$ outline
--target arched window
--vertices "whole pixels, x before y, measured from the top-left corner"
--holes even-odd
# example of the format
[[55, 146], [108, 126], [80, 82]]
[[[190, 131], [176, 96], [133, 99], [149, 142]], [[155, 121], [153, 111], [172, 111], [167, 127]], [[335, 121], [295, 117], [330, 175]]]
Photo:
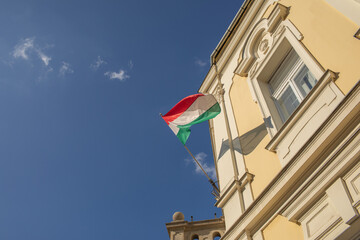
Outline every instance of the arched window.
[[195, 236], [194, 234], [191, 238], [191, 240], [199, 240], [199, 236], [195, 234]]
[[221, 236], [219, 232], [215, 232], [214, 234], [213, 232], [213, 240], [220, 240]]

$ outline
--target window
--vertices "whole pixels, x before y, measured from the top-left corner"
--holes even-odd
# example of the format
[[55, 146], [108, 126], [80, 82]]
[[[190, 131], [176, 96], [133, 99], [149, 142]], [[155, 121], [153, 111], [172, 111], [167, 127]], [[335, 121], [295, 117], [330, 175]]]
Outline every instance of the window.
[[221, 236], [219, 232], [215, 232], [213, 235], [213, 240], [220, 240], [221, 238]]
[[197, 235], [193, 235], [191, 238], [191, 240], [199, 240], [199, 236]]
[[267, 19], [262, 19], [255, 24], [245, 41], [239, 57], [239, 62], [234, 73], [246, 78], [252, 98], [258, 105], [261, 113], [266, 122], [266, 127], [271, 139], [267, 145], [266, 149], [277, 153], [282, 167], [287, 164], [312, 136], [310, 133], [314, 133], [325, 121], [344, 97], [343, 93], [338, 88], [334, 82], [338, 75], [330, 70], [325, 70], [306, 47], [302, 41], [303, 35], [286, 17], [291, 9], [277, 3]]
[[254, 27], [251, 34], [247, 37], [239, 58], [239, 63], [234, 72], [242, 77], [246, 77], [253, 100], [258, 104], [264, 119], [270, 119], [266, 125], [268, 133], [271, 138], [275, 137], [282, 128], [282, 135], [287, 133], [311, 104], [307, 104], [298, 111], [305, 99], [323, 75], [325, 71], [312, 55], [309, 53], [302, 43], [303, 36], [298, 30], [286, 17], [289, 12], [289, 9], [278, 3], [271, 13], [268, 19], [261, 19]]
[[269, 81], [270, 90], [272, 94], [272, 98], [278, 110], [282, 122], [286, 121], [314, 86], [317, 81], [313, 75], [294, 50], [291, 50], [285, 58]]

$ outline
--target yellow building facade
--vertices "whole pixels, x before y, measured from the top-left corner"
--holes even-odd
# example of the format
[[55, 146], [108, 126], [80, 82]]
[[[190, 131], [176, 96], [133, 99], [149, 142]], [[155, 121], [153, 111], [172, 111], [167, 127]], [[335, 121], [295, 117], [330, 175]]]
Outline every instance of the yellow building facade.
[[[360, 239], [360, 130], [360, 0], [246, 0], [211, 56], [211, 67], [199, 90], [216, 96], [222, 107], [222, 114], [209, 121], [211, 139], [220, 192], [216, 205], [223, 210], [225, 229], [221, 231], [221, 240], [237, 240]], [[171, 240], [194, 239], [210, 239], [199, 236], [175, 239], [169, 230]]]

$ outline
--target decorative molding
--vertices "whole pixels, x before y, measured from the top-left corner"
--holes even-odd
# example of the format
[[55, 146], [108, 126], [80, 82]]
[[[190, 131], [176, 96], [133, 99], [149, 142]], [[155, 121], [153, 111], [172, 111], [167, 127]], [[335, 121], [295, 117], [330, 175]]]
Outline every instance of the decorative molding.
[[213, 236], [219, 234], [223, 237], [225, 230], [225, 222], [223, 217], [218, 218], [210, 219], [209, 220], [195, 221], [187, 222], [189, 221], [175, 221], [168, 223], [166, 223], [166, 227], [168, 231], [169, 236], [171, 240], [186, 240], [195, 235], [199, 236], [200, 239], [208, 238], [213, 240]]
[[333, 181], [339, 176], [340, 169], [345, 168], [343, 167], [357, 161], [356, 153], [360, 150], [359, 146], [360, 142], [359, 129], [355, 127], [355, 129], [352, 133], [348, 134], [348, 137], [333, 150], [331, 155], [328, 156], [322, 163], [307, 179], [288, 200], [280, 212], [291, 221], [296, 222], [302, 214], [307, 211], [308, 207], [313, 205], [313, 202], [317, 200], [320, 196], [324, 195], [324, 189], [328, 188]]
[[215, 93], [214, 95], [217, 100], [219, 104], [223, 102], [224, 98], [225, 91], [224, 86], [224, 84], [220, 83], [218, 83], [216, 87]]
[[225, 191], [222, 192], [220, 197], [216, 203], [215, 204], [216, 207], [222, 208], [227, 202], [237, 189], [238, 190], [242, 191], [245, 188], [246, 184], [250, 183], [253, 181], [254, 175], [248, 172], [246, 172], [239, 178], [241, 179], [237, 180], [233, 179], [233, 180], [225, 190]]
[[270, 33], [266, 33], [262, 38], [258, 46], [257, 53], [259, 59], [263, 59], [266, 56], [273, 44], [273, 38], [272, 38]]
[[319, 200], [299, 221], [303, 228], [305, 240], [309, 240], [318, 239], [329, 231], [341, 222], [341, 218], [334, 207], [329, 201], [329, 199], [325, 194], [324, 197]]
[[[301, 223], [304, 233], [305, 240], [324, 239], [335, 239], [347, 229], [358, 218], [358, 214], [352, 207], [350, 198], [347, 192], [347, 189], [344, 182], [340, 177], [324, 192], [322, 192], [322, 197], [316, 202], [311, 204], [311, 207], [297, 220]], [[337, 157], [341, 159], [341, 156]]]
[[351, 225], [352, 222], [358, 218], [359, 214], [353, 207], [352, 204], [352, 200], [349, 193], [344, 181], [340, 178], [338, 178], [326, 191], [326, 193], [329, 197], [332, 203], [335, 207], [337, 211], [340, 215], [342, 219], [346, 224]]
[[254, 234], [253, 233], [252, 239], [255, 240], [264, 240], [264, 238], [262, 234], [262, 231], [260, 230], [258, 231]]
[[[248, 76], [248, 73], [252, 77], [256, 71], [260, 62], [262, 62], [277, 39], [279, 35], [283, 30], [276, 29], [279, 25], [281, 21], [284, 21], [286, 17], [289, 13], [289, 9], [281, 4], [276, 4], [275, 8], [271, 13], [268, 19], [261, 19], [255, 26], [252, 30], [247, 39], [242, 54], [241, 60], [235, 70], [234, 73], [244, 77]], [[275, 30], [276, 34], [273, 34]], [[274, 38], [275, 35], [277, 38]], [[280, 29], [284, 27], [282, 26]]]
[[239, 185], [238, 181], [234, 179], [233, 180], [229, 185], [228, 185], [224, 191], [222, 191], [221, 195], [217, 202], [216, 201], [215, 206], [219, 208], [223, 207], [233, 194], [237, 189], [237, 186], [235, 185]]
[[247, 234], [244, 232], [240, 234], [239, 235], [239, 236], [233, 239], [244, 240], [248, 240]]
[[360, 211], [360, 160], [359, 163], [347, 174], [343, 178], [346, 183], [348, 189], [352, 199], [352, 203], [353, 207]]

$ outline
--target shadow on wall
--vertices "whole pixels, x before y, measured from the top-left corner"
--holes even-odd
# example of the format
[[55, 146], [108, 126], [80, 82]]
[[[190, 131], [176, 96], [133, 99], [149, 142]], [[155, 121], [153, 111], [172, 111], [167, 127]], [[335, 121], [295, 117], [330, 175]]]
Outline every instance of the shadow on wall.
[[[254, 150], [267, 134], [267, 127], [272, 128], [273, 126], [271, 123], [270, 117], [269, 117], [265, 119], [264, 118], [264, 123], [242, 135], [242, 136], [234, 138], [233, 140], [233, 144], [234, 150], [244, 155], [248, 155], [249, 154]], [[223, 139], [222, 143], [218, 158], [219, 160], [230, 148], [228, 139], [224, 140]]]

